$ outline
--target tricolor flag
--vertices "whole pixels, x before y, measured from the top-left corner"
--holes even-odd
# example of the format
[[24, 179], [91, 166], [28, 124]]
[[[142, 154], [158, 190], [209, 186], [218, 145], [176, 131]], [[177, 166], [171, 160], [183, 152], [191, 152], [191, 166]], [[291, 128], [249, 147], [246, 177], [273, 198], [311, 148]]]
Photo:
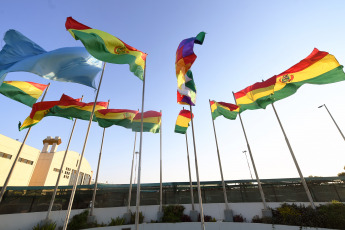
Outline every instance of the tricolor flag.
[[[60, 100], [58, 105], [55, 106], [51, 108], [48, 115], [51, 116], [55, 116], [67, 118], [75, 118], [83, 120], [89, 120], [90, 118], [94, 103], [95, 102], [87, 103], [81, 102], [77, 100], [66, 95], [63, 95]], [[95, 107], [95, 111], [101, 110], [102, 109], [106, 109], [108, 105], [108, 102], [97, 102]], [[93, 121], [97, 121], [95, 116], [94, 115], [93, 120]]]
[[68, 17], [65, 24], [66, 28], [76, 40], [80, 40], [82, 42], [89, 53], [96, 58], [102, 61], [117, 64], [130, 64], [130, 71], [134, 73], [137, 77], [143, 80], [144, 69], [145, 67], [146, 54], [128, 45], [116, 37], [103, 31], [91, 28], [85, 25], [80, 23], [72, 18], [73, 17]]
[[287, 70], [280, 74], [275, 76], [276, 82], [274, 89], [273, 100], [277, 101], [287, 97], [295, 93], [298, 89], [298, 88], [304, 84], [317, 84], [319, 85], [333, 83], [345, 80], [345, 75], [343, 70], [343, 66], [339, 64], [339, 63], [335, 57], [327, 52], [321, 51], [315, 48], [311, 54], [307, 57], [298, 63]]
[[100, 127], [107, 128], [113, 125], [116, 125], [121, 126], [127, 128], [132, 128], [132, 122], [135, 116], [135, 115], [139, 112], [134, 110], [118, 109], [103, 109], [95, 112], [95, 116], [98, 123]]
[[222, 115], [223, 116], [228, 119], [233, 120], [235, 120], [240, 110], [239, 106], [233, 104], [222, 102], [217, 102], [213, 100], [214, 101], [210, 101], [212, 116], [212, 117], [214, 121], [217, 117]]
[[266, 108], [266, 106], [274, 102], [285, 98], [293, 94], [304, 84], [326, 84], [333, 83], [345, 80], [345, 74], [343, 70], [343, 66], [339, 64], [335, 57], [327, 52], [320, 51], [315, 48], [311, 54], [307, 57], [281, 74], [274, 76], [263, 82], [259, 82], [240, 91], [234, 94], [238, 106], [240, 104], [240, 113], [248, 109], [253, 109]]
[[[191, 122], [191, 117], [192, 115], [190, 111], [188, 110], [183, 110], [185, 109], [181, 110], [178, 116], [176, 121], [175, 130], [174, 132], [177, 133], [185, 134], [188, 128], [189, 124], [190, 120]], [[193, 117], [194, 119], [194, 114]]]
[[[84, 103], [79, 101], [82, 99], [75, 99], [64, 94], [63, 94], [59, 101], [46, 101], [35, 103], [32, 108], [30, 115], [24, 120], [23, 124], [19, 123], [19, 129], [20, 131], [26, 128], [28, 128], [36, 124], [41, 121], [44, 117], [49, 116], [55, 116], [62, 117], [70, 119], [72, 118], [76, 118], [85, 120], [89, 120], [91, 114], [93, 103]], [[97, 102], [95, 110], [104, 109], [107, 107], [108, 103], [106, 102]]]
[[[147, 132], [158, 133], [160, 132], [161, 119], [162, 113], [160, 112], [152, 111], [148, 111], [143, 113], [143, 132]], [[132, 127], [132, 131], [139, 132], [141, 131], [141, 113], [137, 113], [133, 120]]]
[[47, 85], [32, 82], [18, 81], [5, 81], [1, 84], [0, 89], [0, 93], [12, 99], [22, 103], [28, 106], [32, 107], [33, 105], [42, 94], [45, 89], [46, 89]]
[[242, 112], [248, 109], [251, 110], [263, 108], [265, 110], [266, 106], [272, 103], [272, 99], [271, 96], [274, 92], [274, 88], [276, 80], [275, 76], [271, 78], [263, 82], [258, 82], [234, 94], [237, 105], [240, 106], [240, 112]]
[[182, 104], [195, 105], [196, 101], [196, 91], [195, 84], [193, 78], [192, 73], [190, 69], [197, 57], [193, 51], [194, 43], [202, 45], [205, 37], [206, 32], [201, 32], [195, 37], [189, 38], [184, 40], [180, 43], [176, 52], [176, 59], [175, 63], [177, 82], [178, 87], [177, 90], [177, 103]]

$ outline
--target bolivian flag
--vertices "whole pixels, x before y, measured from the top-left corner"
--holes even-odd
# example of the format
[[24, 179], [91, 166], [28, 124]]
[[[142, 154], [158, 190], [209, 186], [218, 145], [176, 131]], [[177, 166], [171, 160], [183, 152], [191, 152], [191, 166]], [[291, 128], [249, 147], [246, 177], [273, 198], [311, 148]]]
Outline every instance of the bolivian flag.
[[76, 40], [80, 40], [84, 45], [88, 52], [94, 57], [102, 61], [117, 64], [130, 64], [130, 71], [134, 73], [137, 77], [143, 80], [143, 75], [145, 66], [146, 54], [128, 45], [116, 37], [100, 30], [94, 29], [82, 24], [72, 18], [72, 17], [68, 17], [65, 24], [66, 28]]
[[[158, 133], [160, 132], [161, 119], [162, 113], [160, 112], [152, 111], [148, 111], [143, 113], [143, 132], [147, 132]], [[132, 131], [139, 132], [141, 131], [141, 113], [137, 113], [133, 120], [132, 129]]]
[[[189, 126], [189, 122], [191, 121], [191, 117], [192, 115], [190, 111], [188, 110], [183, 110], [185, 109], [181, 110], [178, 116], [176, 121], [175, 130], [174, 132], [177, 133], [185, 134]], [[194, 119], [194, 114], [193, 117]]]
[[[47, 101], [35, 103], [29, 116], [24, 120], [23, 124], [19, 123], [19, 129], [20, 131], [26, 128], [28, 128], [36, 124], [41, 121], [44, 117], [49, 116], [55, 116], [62, 117], [70, 119], [72, 118], [76, 118], [85, 120], [89, 120], [91, 115], [92, 109], [94, 103], [84, 103], [79, 101], [82, 99], [75, 99], [64, 94], [63, 94], [59, 101]], [[105, 109], [109, 103], [106, 102], [97, 102], [96, 105], [95, 111], [101, 109]]]
[[267, 105], [279, 100], [283, 99], [293, 94], [304, 84], [319, 84], [317, 85], [333, 83], [345, 80], [345, 74], [343, 70], [343, 66], [339, 64], [335, 57], [327, 52], [319, 51], [316, 47], [310, 55], [298, 63], [282, 73], [271, 78], [263, 82], [256, 83], [234, 94], [238, 106], [240, 104], [240, 113], [248, 109], [253, 109], [266, 108]]
[[59, 101], [42, 101], [44, 102], [39, 102], [34, 104], [32, 108], [32, 110], [29, 116], [25, 119], [23, 123], [19, 123], [19, 129], [20, 131], [24, 129], [28, 128], [35, 125], [41, 121], [49, 112], [50, 109], [59, 103]]
[[210, 101], [212, 116], [213, 120], [215, 120], [218, 116], [222, 115], [226, 118], [231, 120], [235, 120], [240, 110], [239, 106], [233, 104], [222, 102], [217, 102], [213, 100], [214, 101]]
[[242, 112], [248, 109], [251, 110], [263, 108], [264, 110], [268, 104], [272, 103], [272, 99], [271, 96], [274, 92], [274, 88], [276, 81], [276, 77], [273, 77], [263, 82], [258, 82], [234, 94], [237, 105], [240, 106], [240, 112]]
[[109, 126], [116, 125], [121, 126], [127, 128], [132, 128], [132, 122], [135, 116], [135, 115], [139, 112], [134, 110], [118, 109], [103, 109], [95, 112], [95, 116], [98, 123], [100, 127], [106, 128], [111, 127]]
[[[88, 103], [80, 102], [80, 101], [70, 97], [66, 95], [63, 95], [60, 100], [59, 104], [51, 108], [50, 111], [49, 116], [57, 116], [67, 118], [74, 118], [84, 120], [89, 120], [90, 118], [94, 103], [95, 102]], [[97, 111], [102, 109], [106, 109], [108, 105], [108, 102], [97, 102], [95, 107], [95, 111]], [[93, 121], [97, 121], [95, 116], [94, 115], [93, 120]]]
[[5, 81], [1, 84], [0, 89], [0, 93], [12, 99], [22, 103], [28, 106], [32, 107], [33, 105], [42, 94], [45, 89], [46, 89], [47, 85], [32, 82], [18, 81]]

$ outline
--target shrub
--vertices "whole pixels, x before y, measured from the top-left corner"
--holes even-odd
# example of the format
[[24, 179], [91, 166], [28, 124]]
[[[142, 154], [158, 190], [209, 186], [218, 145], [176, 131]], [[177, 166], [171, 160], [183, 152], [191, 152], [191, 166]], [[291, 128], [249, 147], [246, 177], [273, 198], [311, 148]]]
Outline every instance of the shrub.
[[[130, 225], [131, 224], [135, 224], [135, 222], [136, 212], [135, 212], [131, 213]], [[142, 213], [143, 212], [139, 212], [139, 223], [143, 223], [144, 217]]]
[[68, 225], [67, 228], [69, 230], [77, 230], [81, 229], [86, 228], [88, 227], [87, 220], [87, 219], [89, 212], [90, 211], [86, 210], [81, 213], [72, 217], [72, 219]]
[[108, 226], [114, 226], [123, 225], [125, 223], [125, 219], [120, 217], [116, 217], [116, 219], [112, 218], [111, 219], [110, 224], [109, 222]]
[[181, 222], [192, 222], [191, 218], [190, 217], [190, 216], [183, 214], [181, 218]]
[[56, 226], [56, 223], [54, 222], [50, 222], [52, 223], [47, 223], [40, 225], [39, 223], [35, 226], [31, 229], [34, 230], [55, 230]]
[[261, 219], [258, 215], [255, 215], [252, 219], [252, 221], [250, 222], [255, 223], [263, 223], [262, 217]]
[[323, 217], [322, 225], [320, 225], [320, 227], [329, 228], [341, 229], [345, 229], [345, 206], [343, 203], [333, 202], [328, 204], [319, 206], [318, 209], [319, 212], [321, 217]]
[[234, 215], [233, 218], [233, 222], [245, 222], [245, 218], [242, 218], [244, 217], [240, 214], [238, 215]]
[[162, 222], [167, 223], [172, 223], [181, 222], [182, 220], [183, 214], [183, 210], [184, 212], [185, 207], [181, 205], [169, 205], [167, 206], [163, 206], [163, 213]]
[[[212, 216], [206, 215], [204, 215], [204, 222], [216, 222], [216, 219], [211, 217]], [[200, 214], [199, 213], [198, 220], [200, 223], [201, 219]]]

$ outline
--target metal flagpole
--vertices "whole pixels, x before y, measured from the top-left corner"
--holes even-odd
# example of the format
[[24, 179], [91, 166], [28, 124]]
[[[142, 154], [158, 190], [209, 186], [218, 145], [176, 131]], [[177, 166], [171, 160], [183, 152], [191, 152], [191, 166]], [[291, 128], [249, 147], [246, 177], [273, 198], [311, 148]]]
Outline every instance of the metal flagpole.
[[80, 170], [84, 154], [88, 137], [94, 114], [95, 109], [99, 93], [103, 77], [106, 62], [104, 62], [99, 84], [95, 98], [95, 100], [92, 111], [91, 113], [87, 131], [80, 159], [75, 180], [71, 194], [66, 216], [64, 223], [63, 230], [66, 230], [67, 228], [68, 223], [73, 202], [79, 177]]
[[[162, 203], [163, 196], [162, 192], [163, 194], [162, 183], [162, 119], [161, 117], [160, 133], [160, 212], [163, 212]], [[162, 115], [162, 110], [160, 110], [160, 111]]]
[[139, 228], [139, 215], [140, 197], [140, 191], [141, 173], [141, 161], [142, 151], [143, 133], [143, 121], [144, 115], [143, 117], [144, 109], [144, 99], [145, 89], [146, 71], [146, 63], [145, 61], [145, 66], [143, 80], [142, 99], [141, 118], [141, 129], [140, 134], [139, 153], [139, 161], [138, 172], [137, 187], [136, 206], [135, 226], [135, 229], [138, 230]]
[[292, 157], [298, 172], [305, 190], [310, 203], [313, 209], [316, 209], [315, 205], [308, 187], [305, 180], [303, 176], [300, 168], [298, 164], [296, 159], [289, 141], [282, 125], [278, 115], [275, 108], [274, 103], [272, 103], [272, 106], [275, 114], [284, 136]]
[[[93, 214], [95, 202], [97, 187], [99, 171], [100, 165], [102, 154], [104, 139], [106, 128], [104, 128], [102, 138], [100, 151], [99, 156], [97, 168], [95, 181], [93, 194], [92, 199], [90, 214], [89, 216], [93, 216]], [[108, 104], [107, 108], [109, 108], [110, 99], [109, 101], [108, 99]]]
[[[191, 114], [191, 122], [193, 138], [194, 153], [195, 157], [195, 164], [197, 180], [198, 192], [198, 196], [200, 208], [201, 227], [202, 230], [205, 230], [204, 216], [203, 211], [202, 200], [200, 184], [199, 175], [198, 164], [197, 160], [197, 156], [195, 140], [194, 129], [193, 121], [193, 117]], [[190, 111], [192, 115], [192, 107], [190, 104]]]
[[129, 192], [128, 199], [128, 204], [127, 211], [129, 214], [130, 210], [131, 197], [132, 189], [132, 182], [133, 170], [134, 162], [135, 152], [136, 142], [137, 132], [135, 132], [135, 136], [134, 145], [133, 152], [132, 165], [131, 169], [130, 182]]
[[[58, 186], [62, 172], [64, 164], [69, 148], [70, 144], [73, 134], [74, 130], [77, 120], [75, 117], [74, 123], [70, 134], [69, 140], [64, 154], [64, 155], [63, 159], [61, 163], [60, 170], [57, 179], [55, 187], [53, 193], [48, 210], [46, 218], [46, 220], [49, 220], [50, 214], [52, 210], [52, 209], [55, 199], [57, 192]], [[81, 100], [82, 102], [83, 97], [82, 95]]]
[[245, 154], [247, 162], [248, 167], [250, 174], [252, 181], [253, 179], [251, 171], [249, 164], [249, 163], [246, 153], [248, 151], [244, 150], [243, 153]]
[[320, 108], [324, 106], [329, 114], [330, 116], [337, 128], [344, 140], [345, 140], [345, 136], [343, 134], [341, 130], [337, 124], [334, 118], [333, 117], [325, 104], [322, 105], [317, 108]]
[[211, 113], [211, 118], [213, 126], [215, 139], [217, 151], [219, 167], [222, 181], [223, 192], [224, 196], [226, 210], [229, 210], [229, 206], [227, 198], [226, 189], [224, 180], [223, 176], [223, 172], [221, 162], [219, 150], [218, 143], [217, 139], [215, 126], [214, 121], [212, 117], [212, 110], [210, 102], [211, 102], [209, 98], [210, 111]]
[[[248, 139], [246, 134], [240, 112], [238, 115], [239, 115], [240, 120], [242, 128], [245, 138], [247, 145], [248, 150], [252, 163], [253, 169], [255, 174], [259, 189], [260, 193], [264, 208], [264, 210], [269, 210], [265, 199], [264, 193], [262, 187], [261, 182], [258, 175], [255, 164], [252, 154]], [[234, 97], [235, 102], [237, 103], [234, 92], [232, 92]]]
[[191, 176], [190, 161], [189, 154], [188, 145], [187, 132], [185, 133], [186, 141], [187, 155], [188, 165], [189, 175], [190, 189], [191, 197], [192, 207], [192, 211], [194, 211], [195, 210], [194, 205], [194, 200], [193, 191], [192, 180]]
[[[2, 200], [2, 199], [7, 188], [8, 184], [13, 172], [20, 155], [27, 139], [32, 127], [31, 125], [28, 130], [20, 147], [17, 154], [15, 159], [13, 163], [9, 173], [3, 186], [1, 190], [0, 197], [0, 204]], [[45, 92], [42, 97], [41, 102], [43, 101], [50, 86], [50, 83], [49, 83], [46, 88]]]
[[[188, 167], [189, 175], [190, 189], [191, 197], [192, 207], [192, 211], [196, 210], [195, 209], [194, 204], [194, 199], [193, 190], [192, 181], [191, 174], [190, 163], [189, 152], [188, 145], [187, 130], [185, 134], [186, 139], [186, 143], [187, 155]], [[193, 116], [193, 114], [190, 115]], [[183, 108], [184, 110], [184, 107]]]

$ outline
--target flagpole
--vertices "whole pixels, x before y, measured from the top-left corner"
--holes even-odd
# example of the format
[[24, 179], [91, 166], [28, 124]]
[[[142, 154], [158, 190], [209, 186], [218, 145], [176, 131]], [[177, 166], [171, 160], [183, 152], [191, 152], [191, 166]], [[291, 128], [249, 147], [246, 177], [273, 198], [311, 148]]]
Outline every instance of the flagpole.
[[[163, 194], [162, 183], [162, 119], [161, 117], [160, 133], [160, 210], [161, 214], [163, 212], [162, 203], [163, 203], [162, 201], [163, 197], [162, 192]], [[162, 114], [162, 110], [160, 110], [161, 115]], [[159, 217], [160, 219], [160, 216]]]
[[199, 176], [198, 164], [197, 157], [196, 147], [195, 140], [194, 130], [192, 110], [192, 106], [190, 104], [191, 120], [192, 131], [193, 139], [194, 152], [195, 158], [195, 164], [197, 180], [198, 192], [198, 196], [200, 208], [201, 227], [202, 230], [205, 230], [204, 216], [203, 211], [202, 199], [201, 192]]
[[213, 126], [215, 139], [217, 151], [219, 167], [222, 181], [223, 192], [224, 196], [226, 210], [229, 210], [229, 206], [227, 198], [226, 189], [224, 180], [223, 176], [223, 172], [222, 168], [220, 155], [219, 150], [218, 142], [217, 139], [215, 126], [214, 121], [212, 117], [212, 110], [210, 102], [211, 102], [209, 98], [210, 111], [211, 113], [211, 118]]
[[289, 150], [294, 162], [300, 177], [306, 193], [310, 203], [313, 209], [316, 209], [315, 205], [308, 187], [305, 180], [303, 176], [300, 168], [298, 164], [296, 159], [289, 141], [282, 125], [276, 110], [274, 104], [275, 103], [272, 103], [272, 107], [276, 116], [277, 119], [282, 131], [285, 138], [285, 140], [288, 146]]
[[[11, 177], [17, 162], [27, 139], [32, 127], [31, 125], [28, 130], [20, 147], [17, 154], [15, 159], [12, 165], [8, 175], [4, 184], [2, 187], [0, 194], [0, 204], [5, 193]], [[45, 100], [44, 99], [48, 90], [50, 86], [50, 83], [49, 83], [42, 97], [41, 102]]]
[[[261, 197], [263, 203], [264, 209], [263, 213], [267, 215], [268, 216], [272, 216], [271, 212], [267, 205], [265, 198], [265, 196], [262, 187], [261, 182], [258, 175], [255, 164], [252, 154], [252, 152], [249, 143], [246, 133], [240, 113], [238, 113], [240, 120], [242, 128], [245, 138], [247, 145], [248, 150], [252, 163], [253, 168], [256, 178]], [[237, 103], [234, 92], [232, 92], [235, 100], [237, 106]]]
[[330, 116], [337, 128], [344, 140], [345, 140], [345, 137], [338, 125], [333, 117], [325, 104], [322, 105], [317, 108], [320, 108], [324, 106], [329, 114]]
[[[188, 167], [189, 175], [190, 189], [191, 197], [192, 207], [192, 211], [194, 211], [195, 210], [194, 203], [193, 189], [192, 184], [191, 171], [190, 167], [190, 163], [189, 152], [188, 145], [187, 130], [185, 134], [186, 142], [187, 155]], [[193, 116], [193, 114], [190, 115]], [[183, 108], [184, 110], [184, 107]]]
[[133, 152], [132, 165], [131, 169], [130, 182], [129, 193], [128, 198], [128, 202], [127, 213], [131, 212], [130, 211], [131, 196], [132, 190], [132, 182], [133, 170], [134, 162], [135, 152], [136, 142], [137, 132], [135, 132], [135, 136], [134, 143]]
[[193, 189], [192, 182], [191, 174], [190, 163], [189, 153], [188, 146], [187, 132], [185, 133], [186, 141], [187, 155], [188, 165], [189, 175], [190, 189], [191, 197], [192, 207], [192, 211], [194, 211], [195, 210], [194, 203]]
[[[76, 118], [75, 118], [72, 129], [70, 135], [69, 139], [64, 155], [60, 168], [56, 183], [53, 193], [48, 210], [46, 218], [46, 221], [48, 221], [50, 216], [57, 192], [58, 186], [62, 172], [62, 171], [65, 161], [69, 148], [70, 144], [73, 134], [74, 130], [77, 120]], [[82, 102], [83, 97], [82, 95], [81, 100]]]
[[141, 117], [141, 127], [140, 134], [139, 153], [139, 161], [138, 172], [137, 187], [136, 206], [135, 226], [135, 230], [139, 230], [139, 215], [140, 197], [140, 191], [141, 173], [141, 161], [142, 151], [143, 133], [143, 121], [144, 115], [143, 117], [144, 111], [144, 100], [145, 90], [146, 72], [146, 63], [145, 61], [145, 66], [143, 78], [142, 100]]
[[[106, 128], [104, 128], [103, 131], [101, 145], [99, 156], [97, 168], [95, 181], [93, 194], [92, 198], [90, 214], [89, 216], [92, 217], [93, 215], [95, 202], [97, 187], [99, 171], [100, 165], [102, 154], [104, 139]], [[109, 101], [108, 99], [108, 103], [107, 108], [109, 108], [110, 99]], [[91, 220], [93, 220], [93, 218], [89, 219]], [[90, 221], [92, 222], [94, 221]]]
[[95, 98], [95, 100], [92, 111], [91, 113], [87, 131], [80, 159], [78, 166], [77, 173], [73, 187], [71, 194], [69, 203], [66, 216], [64, 223], [63, 230], [66, 230], [67, 228], [68, 223], [73, 202], [75, 194], [79, 176], [81, 166], [85, 150], [88, 138], [89, 133], [93, 118], [96, 105], [100, 89], [103, 77], [106, 62], [104, 62], [99, 84]]

